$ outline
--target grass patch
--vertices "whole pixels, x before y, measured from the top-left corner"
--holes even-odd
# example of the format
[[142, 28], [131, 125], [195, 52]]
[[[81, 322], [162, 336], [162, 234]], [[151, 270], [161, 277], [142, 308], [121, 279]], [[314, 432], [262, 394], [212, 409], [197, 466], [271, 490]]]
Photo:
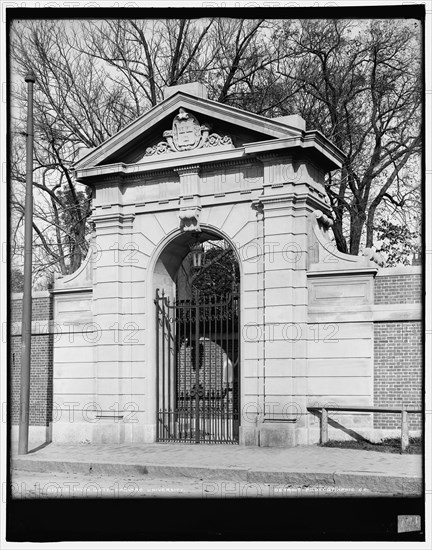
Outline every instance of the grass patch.
[[[367, 441], [356, 441], [358, 440], [341, 441], [331, 440], [320, 446], [327, 447], [349, 449], [368, 450], [389, 453], [401, 453], [401, 438], [388, 438], [378, 443], [374, 443]], [[405, 452], [407, 454], [422, 454], [422, 438], [418, 437], [409, 438], [409, 445]]]

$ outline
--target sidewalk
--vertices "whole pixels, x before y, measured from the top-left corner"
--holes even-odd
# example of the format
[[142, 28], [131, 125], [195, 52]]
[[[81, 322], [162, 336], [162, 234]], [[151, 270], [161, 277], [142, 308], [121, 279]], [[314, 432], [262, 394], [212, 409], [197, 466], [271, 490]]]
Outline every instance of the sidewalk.
[[164, 478], [201, 478], [205, 480], [223, 480], [253, 483], [280, 483], [286, 485], [322, 485], [385, 493], [411, 495], [420, 494], [422, 486], [422, 455], [404, 455], [358, 450], [302, 446], [285, 449], [280, 448], [246, 447], [235, 445], [129, 444], [113, 445], [60, 445], [51, 443], [44, 447], [34, 449], [26, 456], [16, 456], [16, 445], [12, 445], [12, 468], [16, 470], [49, 473], [77, 473], [84, 474], [146, 476]]

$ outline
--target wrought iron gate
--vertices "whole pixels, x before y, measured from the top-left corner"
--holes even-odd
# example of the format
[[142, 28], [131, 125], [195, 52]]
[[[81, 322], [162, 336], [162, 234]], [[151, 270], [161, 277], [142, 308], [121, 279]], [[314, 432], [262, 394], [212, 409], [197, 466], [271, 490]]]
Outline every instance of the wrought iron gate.
[[218, 297], [200, 297], [197, 293], [192, 300], [172, 301], [157, 289], [155, 302], [156, 306], [156, 331], [157, 391], [157, 442], [209, 443], [238, 443], [239, 415], [239, 348], [238, 344], [239, 322], [239, 299], [237, 294], [231, 294], [222, 299]]

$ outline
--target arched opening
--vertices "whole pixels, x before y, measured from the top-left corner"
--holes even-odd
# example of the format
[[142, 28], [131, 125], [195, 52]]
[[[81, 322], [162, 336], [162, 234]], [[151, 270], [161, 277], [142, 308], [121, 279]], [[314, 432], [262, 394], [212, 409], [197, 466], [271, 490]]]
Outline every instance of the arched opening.
[[239, 290], [240, 272], [236, 253], [231, 244], [220, 235], [212, 231], [204, 230], [200, 232], [185, 232], [175, 238], [165, 246], [155, 265], [153, 282], [156, 310], [156, 440], [162, 442], [216, 443], [238, 443], [240, 399]]

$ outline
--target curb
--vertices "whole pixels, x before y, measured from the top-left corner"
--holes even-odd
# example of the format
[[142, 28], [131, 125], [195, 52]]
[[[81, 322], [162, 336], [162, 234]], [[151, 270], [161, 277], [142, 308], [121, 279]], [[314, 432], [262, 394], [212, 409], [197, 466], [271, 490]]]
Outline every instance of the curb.
[[233, 467], [206, 467], [190, 465], [186, 466], [165, 464], [155, 464], [151, 463], [143, 464], [64, 461], [17, 458], [13, 458], [12, 463], [12, 469], [38, 473], [65, 473], [114, 476], [146, 476], [161, 478], [197, 478], [201, 480], [216, 480], [257, 484], [279, 484], [305, 487], [312, 486], [322, 486], [327, 490], [333, 488], [344, 488], [350, 491], [362, 491], [366, 493], [386, 493], [411, 496], [422, 494], [422, 479], [418, 477], [412, 477], [392, 476], [387, 474], [337, 471], [333, 472], [299, 471], [280, 470], [274, 471], [263, 469], [248, 469]]

